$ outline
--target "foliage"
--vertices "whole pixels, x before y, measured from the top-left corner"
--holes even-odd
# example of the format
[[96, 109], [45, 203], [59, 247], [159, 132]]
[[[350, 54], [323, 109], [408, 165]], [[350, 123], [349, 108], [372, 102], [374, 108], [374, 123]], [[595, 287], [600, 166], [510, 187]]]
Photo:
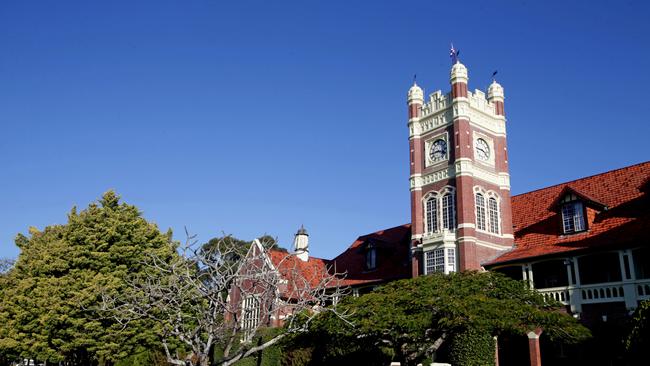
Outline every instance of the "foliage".
[[[280, 366], [283, 352], [281, 345], [278, 343], [252, 355], [242, 359], [234, 363], [233, 366]], [[257, 336], [252, 340], [252, 344], [260, 345], [271, 340], [283, 332], [282, 328], [264, 328], [259, 331]], [[215, 346], [213, 359], [218, 360], [223, 359], [223, 351], [224, 345], [219, 345]], [[243, 345], [244, 344], [238, 344], [233, 347], [233, 351], [238, 352]]]
[[6, 277], [0, 304], [0, 352], [51, 362], [65, 361], [69, 364], [89, 365], [122, 358], [134, 352], [136, 346], [154, 345], [156, 337], [154, 324], [146, 321], [135, 322], [127, 331], [113, 320], [102, 317], [93, 310], [100, 302], [100, 292], [119, 293], [128, 291], [124, 281], [126, 276], [144, 270], [142, 263], [146, 255], [154, 254], [168, 259], [175, 254], [170, 232], [162, 234], [155, 225], [146, 221], [136, 207], [119, 202], [119, 196], [109, 190], [98, 203], [93, 203], [79, 213], [74, 207], [69, 214], [67, 224], [48, 226], [42, 231], [30, 227], [28, 236], [19, 234], [15, 241], [21, 252], [13, 268]]
[[[541, 327], [549, 338], [565, 342], [577, 342], [589, 337], [589, 331], [568, 315], [559, 311], [557, 304], [546, 303], [541, 295], [530, 289], [522, 282], [512, 280], [493, 272], [465, 272], [448, 275], [436, 274], [392, 282], [370, 293], [357, 298], [349, 297], [342, 300], [341, 309], [352, 314], [350, 320], [355, 326], [325, 316], [312, 323], [311, 333], [323, 341], [310, 343], [315, 349], [313, 353], [326, 363], [356, 352], [390, 355], [404, 365], [411, 365], [423, 360], [428, 354], [435, 359], [436, 352], [448, 337], [462, 333], [469, 329], [480, 329], [491, 336], [503, 333], [524, 334], [529, 330]], [[365, 364], [382, 364], [369, 361]]]
[[140, 352], [135, 354], [134, 354], [116, 362], [114, 366], [168, 366], [167, 360], [162, 352], [157, 350], [144, 350]]
[[630, 353], [629, 357], [647, 358], [650, 353], [650, 299], [642, 302], [636, 310], [632, 320], [631, 330], [626, 340], [626, 350]]
[[453, 365], [476, 366], [493, 366], [495, 363], [495, 341], [491, 334], [485, 331], [470, 328], [453, 335], [451, 340], [450, 351], [450, 361]]

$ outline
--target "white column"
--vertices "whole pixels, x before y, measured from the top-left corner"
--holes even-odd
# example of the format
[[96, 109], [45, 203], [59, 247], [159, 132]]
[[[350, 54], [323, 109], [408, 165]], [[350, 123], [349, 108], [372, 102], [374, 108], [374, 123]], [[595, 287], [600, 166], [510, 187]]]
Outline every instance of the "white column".
[[564, 262], [567, 272], [568, 285], [571, 286], [573, 286], [574, 285], [572, 277], [573, 277], [571, 272], [572, 272], [571, 260], [567, 258], [567, 259], [564, 260]]
[[[627, 251], [618, 250], [621, 273], [621, 277], [623, 282], [624, 297], [626, 309], [631, 310], [636, 309], [637, 305], [637, 298], [636, 289], [633, 281], [626, 278], [625, 269], [624, 256], [628, 255]], [[628, 262], [630, 262], [630, 256], [628, 256]], [[630, 274], [632, 279], [632, 271]]]
[[[570, 309], [573, 314], [580, 314], [582, 311], [582, 295], [580, 285], [581, 284], [580, 280], [578, 262], [578, 258], [574, 257], [570, 259], [573, 264], [573, 270], [575, 274], [576, 283], [571, 287], [569, 291], [570, 303]], [[572, 268], [569, 266], [569, 270]]]
[[521, 266], [522, 272], [522, 278], [524, 281], [528, 281], [527, 270], [527, 264], [526, 266], [525, 264]]
[[531, 288], [535, 288], [534, 284], [534, 280], [533, 273], [532, 264], [529, 263], [527, 266], [528, 268], [528, 279], [530, 287]]

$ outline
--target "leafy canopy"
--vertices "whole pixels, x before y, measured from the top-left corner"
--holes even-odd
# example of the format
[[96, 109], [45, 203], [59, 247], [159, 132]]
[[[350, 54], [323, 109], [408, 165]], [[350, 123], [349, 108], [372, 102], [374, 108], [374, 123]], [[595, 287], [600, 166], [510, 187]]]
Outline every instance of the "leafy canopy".
[[519, 281], [515, 281], [495, 272], [464, 272], [447, 275], [436, 274], [392, 282], [358, 298], [348, 297], [342, 301], [341, 308], [352, 314], [349, 324], [332, 317], [325, 316], [314, 323], [311, 334], [330, 341], [327, 345], [316, 345], [316, 349], [326, 347], [324, 358], [341, 356], [351, 352], [375, 350], [407, 364], [413, 364], [434, 353], [446, 339], [471, 329], [488, 335], [511, 334], [524, 334], [537, 328], [543, 328], [545, 334], [552, 339], [568, 343], [581, 341], [589, 336], [589, 331], [570, 316], [560, 311], [559, 304], [545, 302], [542, 296]]
[[136, 207], [120, 202], [120, 197], [112, 191], [107, 191], [98, 203], [93, 203], [79, 213], [74, 207], [68, 215], [67, 224], [49, 226], [41, 231], [30, 227], [28, 236], [19, 234], [15, 241], [21, 252], [13, 268], [2, 280], [0, 304], [0, 353], [15, 354], [44, 361], [56, 362], [63, 361], [90, 365], [102, 360], [119, 359], [133, 353], [137, 345], [152, 345], [156, 340], [153, 325], [142, 320], [125, 330], [112, 320], [104, 318], [94, 311], [101, 299], [99, 294], [103, 292], [117, 293], [129, 291], [124, 282], [125, 276], [145, 270], [142, 265], [147, 255], [169, 258], [176, 255], [170, 232], [162, 234], [155, 224], [147, 222]]

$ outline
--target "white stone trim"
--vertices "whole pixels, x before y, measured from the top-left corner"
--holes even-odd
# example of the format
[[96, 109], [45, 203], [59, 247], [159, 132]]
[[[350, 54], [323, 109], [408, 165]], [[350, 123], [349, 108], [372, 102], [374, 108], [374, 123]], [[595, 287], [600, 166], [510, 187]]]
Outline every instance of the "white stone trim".
[[460, 242], [472, 242], [483, 247], [484, 247], [501, 251], [511, 249], [512, 247], [513, 246], [495, 244], [490, 242], [486, 242], [481, 240], [479, 240], [474, 236], [467, 235], [463, 236], [457, 237], [457, 241]]
[[468, 98], [460, 97], [453, 100], [452, 112], [453, 120], [456, 121], [461, 119], [470, 121], [470, 111], [471, 107], [470, 107]]
[[476, 240], [476, 245], [478, 245], [484, 247], [491, 248], [489, 249], [504, 250], [511, 249], [512, 247], [513, 246], [505, 245], [501, 245], [483, 241], [481, 240]]
[[444, 110], [450, 107], [452, 98], [451, 95], [451, 91], [443, 95], [441, 90], [437, 90], [429, 95], [429, 99], [428, 102], [424, 103], [422, 107], [422, 115], [425, 116]]
[[470, 159], [466, 158], [460, 158], [462, 159], [457, 159], [454, 165], [454, 174], [451, 176], [471, 176], [492, 184], [499, 186], [500, 189], [510, 190], [510, 178], [509, 174], [504, 172], [496, 173], [490, 172], [481, 168]]
[[410, 180], [410, 190], [420, 190], [423, 186], [447, 179], [448, 179], [454, 176], [454, 166], [452, 165], [439, 170], [423, 176], [420, 174], [415, 174], [411, 175]]
[[506, 137], [506, 120], [505, 116], [495, 114], [495, 108], [494, 103], [487, 100], [484, 93], [478, 89], [473, 92], [468, 92], [468, 98], [455, 98], [452, 103], [451, 93], [443, 95], [439, 90], [430, 95], [429, 101], [422, 106], [422, 116], [409, 119], [409, 123], [414, 122], [419, 125], [410, 129], [410, 135], [421, 135], [426, 133], [451, 124], [456, 120], [463, 117], [468, 120], [473, 127], [484, 130], [496, 136]]
[[531, 339], [539, 339], [540, 336], [536, 333], [533, 331], [531, 331], [527, 333], [528, 338]]

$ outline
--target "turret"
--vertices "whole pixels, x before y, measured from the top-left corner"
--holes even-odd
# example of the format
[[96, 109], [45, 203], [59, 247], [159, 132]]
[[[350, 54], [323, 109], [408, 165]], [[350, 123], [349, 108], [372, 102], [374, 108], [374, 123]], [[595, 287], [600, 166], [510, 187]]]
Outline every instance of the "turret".
[[488, 101], [494, 104], [495, 108], [495, 115], [505, 116], [504, 109], [504, 90], [502, 86], [494, 80], [488, 89]]
[[308, 261], [309, 257], [309, 235], [302, 224], [301, 227], [297, 232], [294, 237], [294, 252], [298, 258], [304, 261]]
[[413, 118], [419, 117], [421, 113], [421, 109], [424, 101], [424, 95], [423, 91], [414, 80], [413, 86], [408, 90], [407, 98], [407, 102], [409, 107], [409, 120]]
[[468, 94], [468, 72], [466, 67], [458, 61], [451, 67], [450, 78], [450, 82], [452, 86], [452, 94], [453, 98], [467, 98]]

